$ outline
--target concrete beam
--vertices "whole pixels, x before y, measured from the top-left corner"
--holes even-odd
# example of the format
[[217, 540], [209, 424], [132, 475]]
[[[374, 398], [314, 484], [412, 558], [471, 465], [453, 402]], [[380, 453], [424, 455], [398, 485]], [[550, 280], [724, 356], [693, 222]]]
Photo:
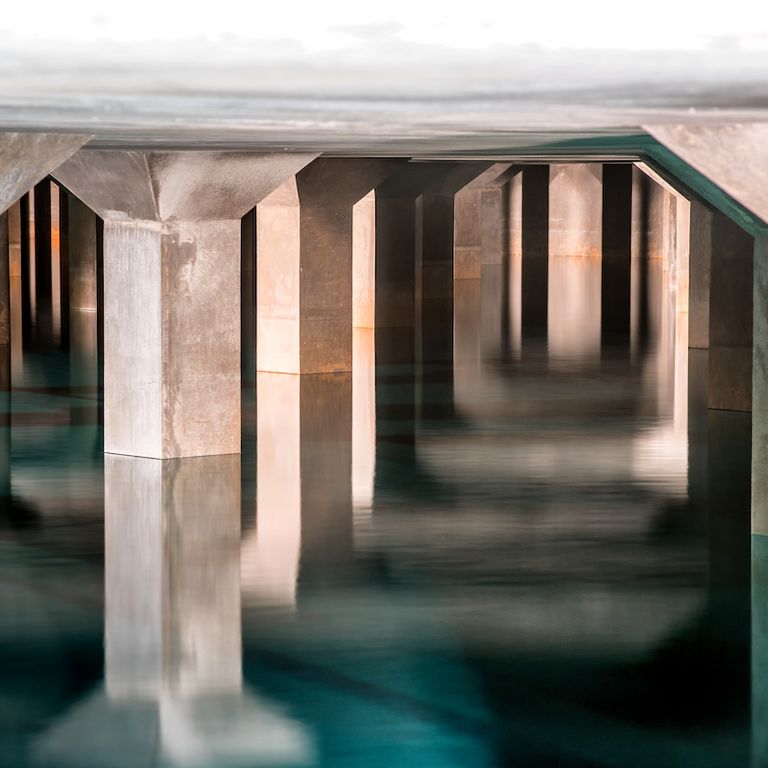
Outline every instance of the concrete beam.
[[40, 133], [17, 133], [1, 132], [0, 137], [0, 212], [4, 212], [25, 193], [49, 174], [86, 143], [90, 136], [84, 135], [52, 134]]
[[240, 218], [280, 183], [312, 160], [313, 155], [203, 152], [154, 153], [81, 151], [56, 171], [56, 178], [104, 218], [104, 355], [105, 451], [161, 459], [240, 452]]

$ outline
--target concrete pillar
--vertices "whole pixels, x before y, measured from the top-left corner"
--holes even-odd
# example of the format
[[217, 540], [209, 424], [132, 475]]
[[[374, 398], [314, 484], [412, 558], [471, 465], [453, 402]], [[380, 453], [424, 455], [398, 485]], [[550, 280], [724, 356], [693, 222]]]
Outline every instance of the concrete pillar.
[[159, 458], [236, 453], [240, 452], [240, 241], [242, 216], [286, 178], [312, 159], [309, 155], [276, 155], [249, 153], [89, 151], [85, 149], [57, 169], [55, 177], [104, 219], [104, 356], [105, 452]]
[[52, 238], [51, 183], [50, 179], [46, 179], [34, 186], [34, 248], [35, 270], [35, 302], [36, 324], [39, 336], [43, 340], [48, 341], [52, 332], [53, 317], [52, 294]]
[[[0, 216], [0, 393], [10, 391], [11, 385], [11, 306], [10, 283], [10, 257], [9, 216], [7, 212], [2, 212]], [[9, 415], [7, 407], [3, 409], [2, 405], [9, 406], [8, 402], [0, 402], [0, 424], [9, 423]]]
[[602, 338], [628, 338], [630, 331], [631, 285], [632, 196], [632, 164], [607, 164], [603, 166], [602, 182], [602, 227], [601, 250], [602, 254], [601, 269], [601, 320]]
[[502, 186], [508, 181], [507, 173], [510, 163], [496, 163], [455, 194], [454, 209], [454, 279], [480, 279], [483, 264], [501, 264], [507, 211], [503, 204]]
[[256, 212], [255, 208], [245, 214], [241, 221], [241, 363], [242, 388], [245, 394], [242, 406], [243, 425], [255, 426], [256, 393], [255, 389], [256, 377], [256, 342], [257, 338], [256, 321]]
[[713, 211], [702, 203], [697, 201], [690, 201], [689, 301], [689, 347], [696, 349], [709, 349], [709, 321], [710, 307], [711, 259]]
[[257, 365], [259, 370], [288, 373], [322, 373], [352, 370], [353, 283], [352, 266], [353, 205], [366, 195], [388, 173], [385, 161], [320, 158], [290, 178], [260, 203], [257, 209], [257, 334]]
[[489, 168], [488, 163], [457, 163], [444, 165], [438, 181], [427, 187], [417, 199], [416, 260], [417, 344], [417, 355], [423, 362], [451, 362], [453, 352], [453, 290], [454, 268], [454, 199], [457, 192]]
[[371, 329], [375, 327], [376, 237], [376, 206], [375, 193], [372, 189], [366, 196], [354, 204], [352, 211], [352, 252], [353, 274], [352, 279], [353, 311], [353, 327]]
[[[68, 269], [62, 271], [62, 277], [66, 272], [68, 319], [70, 358], [70, 382], [73, 387], [84, 387], [95, 394], [99, 381], [98, 324], [98, 234], [99, 224], [97, 215], [75, 196], [64, 192], [60, 198], [66, 200]], [[91, 417], [98, 421], [98, 414], [95, 410]], [[94, 397], [94, 410], [98, 406]]]
[[521, 214], [522, 218], [521, 239], [521, 321], [523, 333], [546, 331], [548, 310], [549, 212], [549, 165], [531, 165], [522, 168], [522, 191]]
[[603, 166], [598, 163], [551, 164], [549, 172], [549, 257], [578, 257], [596, 260], [600, 258], [602, 245]]
[[601, 272], [600, 261], [602, 245], [603, 199], [602, 164], [561, 164], [549, 166], [549, 225], [547, 342], [550, 359], [553, 365], [559, 367], [568, 366], [599, 358], [601, 329]]
[[736, 224], [717, 212], [713, 218], [711, 251], [709, 389], [709, 407], [715, 409], [749, 411], [752, 407], [753, 277], [754, 239]]

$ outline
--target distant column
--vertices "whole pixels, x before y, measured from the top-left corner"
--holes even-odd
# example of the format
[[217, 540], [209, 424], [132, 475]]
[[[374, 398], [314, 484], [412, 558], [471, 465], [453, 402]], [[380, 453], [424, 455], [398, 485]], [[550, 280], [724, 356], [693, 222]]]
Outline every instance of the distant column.
[[523, 333], [546, 331], [548, 312], [549, 208], [549, 165], [531, 165], [523, 168], [521, 172], [522, 179], [521, 274], [521, 316]]

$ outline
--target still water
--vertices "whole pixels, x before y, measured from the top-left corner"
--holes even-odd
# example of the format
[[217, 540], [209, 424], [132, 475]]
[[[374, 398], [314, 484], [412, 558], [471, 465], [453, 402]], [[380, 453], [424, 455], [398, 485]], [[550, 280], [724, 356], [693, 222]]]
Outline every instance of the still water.
[[750, 668], [765, 669], [750, 627], [749, 416], [706, 411], [706, 353], [675, 349], [674, 312], [661, 285], [651, 330], [626, 342], [601, 342], [592, 302], [550, 298], [550, 333], [527, 335], [498, 294], [498, 276], [456, 283], [453, 363], [374, 362], [373, 332], [356, 332], [354, 375], [304, 378], [261, 374], [244, 388], [243, 456], [159, 462], [101, 454], [99, 394], [87, 356], [31, 348], [15, 360], [10, 429], [4, 430], [3, 507], [0, 525], [0, 766], [301, 766], [586, 766], [721, 767], [760, 764], [763, 699], [750, 693]]

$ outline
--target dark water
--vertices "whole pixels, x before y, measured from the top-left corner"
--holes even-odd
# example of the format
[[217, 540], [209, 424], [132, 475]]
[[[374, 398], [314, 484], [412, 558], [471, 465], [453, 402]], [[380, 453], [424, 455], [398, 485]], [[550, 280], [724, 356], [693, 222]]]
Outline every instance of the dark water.
[[[243, 456], [159, 462], [101, 455], [98, 392], [61, 351], [25, 351], [11, 400], [12, 427], [4, 433], [6, 495], [0, 525], [0, 763], [4, 766], [549, 766], [742, 766], [761, 763], [768, 698], [761, 696], [763, 634], [750, 625], [749, 416], [706, 411], [706, 352], [675, 353], [668, 317], [650, 339], [608, 345], [589, 342], [589, 322], [576, 334], [568, 323], [550, 327], [549, 339], [521, 334], [487, 295], [488, 284], [457, 285], [453, 364], [367, 363], [374, 347], [370, 331], [357, 334], [353, 377], [262, 376], [244, 389]], [[762, 621], [763, 551], [755, 541], [755, 621]]]

